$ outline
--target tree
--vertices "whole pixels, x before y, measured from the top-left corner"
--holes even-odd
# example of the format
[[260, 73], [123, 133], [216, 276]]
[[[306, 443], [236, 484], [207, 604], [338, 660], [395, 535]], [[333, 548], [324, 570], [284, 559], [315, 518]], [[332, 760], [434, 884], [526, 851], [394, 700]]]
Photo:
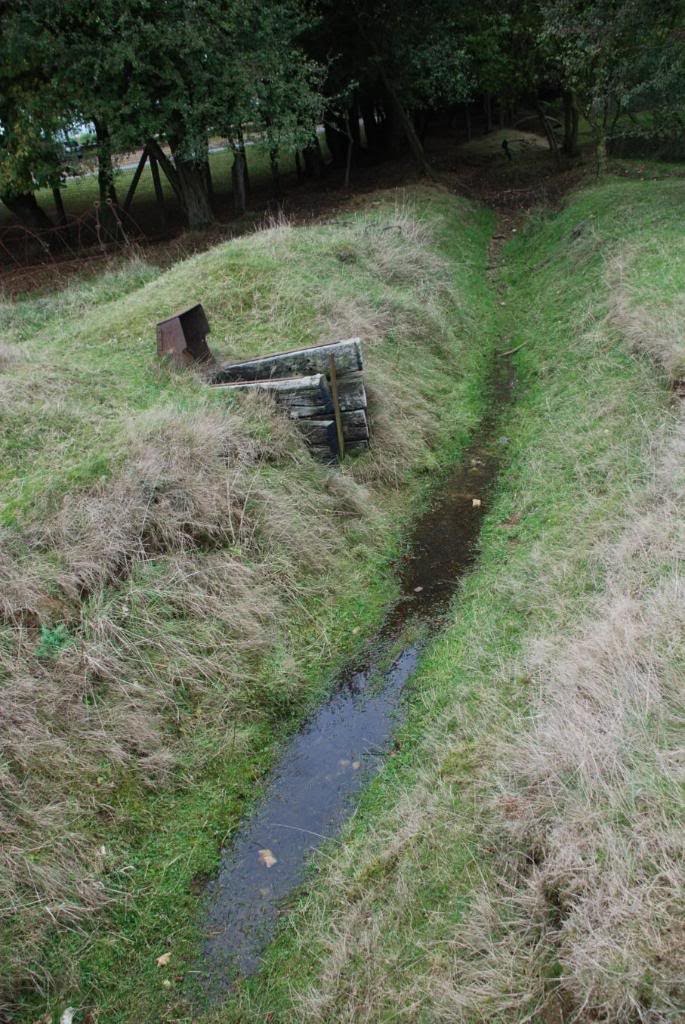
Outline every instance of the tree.
[[[244, 123], [263, 127], [268, 123], [274, 147], [288, 139], [312, 134], [318, 108], [315, 69], [296, 46], [295, 37], [303, 25], [303, 16], [296, 0], [157, 0], [64, 0], [58, 5], [49, 0], [15, 0], [16, 22], [24, 27], [24, 37], [41, 55], [42, 65], [29, 68], [24, 77], [40, 118], [40, 138], [50, 138], [50, 95], [59, 96], [61, 108], [71, 120], [93, 123], [97, 130], [101, 200], [116, 200], [110, 153], [147, 144], [155, 153], [176, 194], [189, 227], [202, 227], [213, 219], [208, 173], [208, 137], [223, 131], [233, 140], [240, 138]], [[26, 153], [31, 183], [35, 186], [38, 149]], [[22, 68], [16, 60], [9, 69], [13, 84]], [[25, 132], [32, 122], [22, 111], [21, 124]]]
[[605, 171], [607, 157], [607, 142], [615, 130], [620, 117], [629, 110], [631, 103], [640, 93], [651, 92], [653, 101], [657, 93], [665, 101], [673, 81], [682, 81], [682, 53], [674, 29], [682, 17], [682, 3], [677, 0], [544, 0], [541, 5], [543, 20], [541, 37], [558, 67], [566, 89], [575, 99], [593, 134], [598, 173]]
[[468, 72], [468, 59], [463, 45], [464, 10], [447, 0], [400, 0], [392, 4], [387, 0], [319, 0], [316, 10], [319, 16], [315, 29], [306, 37], [310, 50], [328, 69], [325, 91], [339, 114], [338, 96], [351, 96], [348, 119], [337, 117], [332, 126], [340, 136], [339, 162], [343, 163], [347, 150], [349, 117], [354, 128], [361, 113], [364, 121], [367, 144], [373, 148], [396, 149], [400, 138], [405, 138], [422, 173], [431, 173], [414, 121], [414, 115], [418, 110], [455, 102], [468, 94], [471, 84]]
[[68, 116], [63, 99], [49, 72], [49, 63], [39, 40], [33, 40], [30, 20], [26, 18], [22, 4], [8, 3], [3, 14], [3, 24], [0, 39], [0, 199], [28, 228], [41, 229], [52, 227], [51, 221], [37, 203], [34, 193], [36, 189], [46, 186], [57, 186], [60, 182], [62, 168], [60, 147], [55, 141], [57, 131], [63, 127]]

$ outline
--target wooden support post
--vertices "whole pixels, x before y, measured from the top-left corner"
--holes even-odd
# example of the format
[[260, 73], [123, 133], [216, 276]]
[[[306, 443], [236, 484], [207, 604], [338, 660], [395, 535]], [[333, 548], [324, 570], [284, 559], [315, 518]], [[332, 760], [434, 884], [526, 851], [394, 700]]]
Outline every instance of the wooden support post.
[[155, 155], [150, 153], [149, 158], [151, 171], [156, 199], [157, 204], [159, 208], [163, 227], [166, 227], [166, 210], [163, 190], [160, 177], [158, 161]]
[[336, 367], [334, 354], [329, 354], [329, 373], [331, 396], [335, 418], [336, 430], [338, 445], [338, 457], [341, 462], [344, 457], [345, 453], [345, 444], [343, 430], [342, 419], [338, 394]]
[[133, 177], [123, 205], [124, 212], [128, 212], [145, 165], [145, 163], [148, 157], [148, 150], [146, 145], [142, 152], [140, 160]]

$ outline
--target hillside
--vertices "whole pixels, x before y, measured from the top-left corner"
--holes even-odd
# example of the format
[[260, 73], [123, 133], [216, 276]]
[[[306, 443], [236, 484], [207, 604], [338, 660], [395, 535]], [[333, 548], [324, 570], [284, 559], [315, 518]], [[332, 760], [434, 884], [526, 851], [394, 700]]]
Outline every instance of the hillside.
[[206, 1020], [240, 1022], [558, 1021], [675, 1022], [683, 1019], [683, 914], [682, 777], [678, 754], [685, 663], [682, 576], [685, 537], [682, 398], [685, 262], [681, 221], [682, 183], [610, 181], [572, 196], [561, 212], [540, 213], [507, 244], [500, 273], [503, 293], [499, 325], [515, 352], [519, 401], [505, 414], [509, 456], [483, 530], [480, 561], [453, 606], [453, 623], [431, 647], [410, 687], [409, 715], [382, 774], [371, 785], [340, 843], [330, 845], [257, 976]]
[[[2, 1008], [17, 1021], [56, 1021], [68, 1005], [85, 1021], [313, 1022], [596, 1022], [677, 1024], [684, 1008], [682, 800], [677, 728], [682, 719], [684, 495], [685, 253], [680, 217], [683, 181], [607, 180], [568, 195], [560, 207], [499, 216], [436, 187], [375, 193], [335, 220], [297, 229], [281, 221], [160, 272], [139, 261], [53, 295], [3, 303], [0, 645], [2, 717]], [[400, 591], [397, 564], [416, 523], [456, 466], [460, 501], [481, 506], [462, 482], [479, 469], [478, 438], [492, 432], [500, 472], [484, 506], [477, 561], [460, 580], [441, 631], [424, 642], [405, 692], [406, 716], [350, 819], [316, 856], [303, 886], [289, 891], [277, 932], [253, 977], [239, 979], [213, 1006], [197, 1000], [192, 980], [201, 973], [206, 882], [217, 875], [220, 851], [250, 818], [289, 738], [329, 695], [338, 671], [370, 648]], [[171, 373], [154, 359], [154, 322], [199, 298], [208, 313], [213, 351], [229, 358], [359, 334], [368, 369], [373, 448], [337, 468], [313, 459], [293, 425], [267, 401], [211, 392], [195, 373]], [[510, 354], [516, 382], [506, 405], [491, 383], [506, 372]]]
[[[2, 304], [2, 397], [0, 668], [3, 692], [2, 893], [1, 1005], [31, 1021], [48, 1006], [98, 1006], [106, 1020], [158, 1020], [167, 997], [155, 959], [170, 942], [179, 967], [193, 955], [201, 881], [215, 870], [222, 841], [250, 806], [282, 740], [326, 691], [332, 671], [363, 644], [397, 590], [391, 568], [408, 521], [424, 501], [429, 482], [459, 453], [481, 413], [494, 336], [484, 270], [492, 216], [438, 190], [372, 195], [356, 212], [329, 224], [295, 229], [282, 222], [177, 265], [164, 274], [139, 262], [52, 295]], [[211, 392], [195, 374], [172, 374], [154, 356], [155, 321], [198, 299], [205, 305], [214, 353], [229, 358], [359, 334], [365, 348], [374, 449], [336, 471], [312, 458], [292, 425], [265, 400], [246, 401]]]

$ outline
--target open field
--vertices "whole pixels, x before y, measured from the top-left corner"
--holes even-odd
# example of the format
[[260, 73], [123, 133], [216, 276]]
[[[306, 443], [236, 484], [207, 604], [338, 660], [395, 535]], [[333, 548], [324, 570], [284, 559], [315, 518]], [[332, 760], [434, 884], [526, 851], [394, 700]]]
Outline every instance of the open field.
[[685, 552], [683, 451], [685, 419], [670, 384], [683, 373], [685, 255], [681, 222], [683, 183], [610, 181], [574, 196], [559, 214], [540, 214], [506, 246], [501, 278], [506, 285], [498, 326], [515, 353], [519, 398], [508, 417], [509, 461], [483, 532], [480, 562], [455, 603], [453, 623], [428, 652], [411, 689], [408, 717], [382, 775], [372, 783], [340, 843], [329, 845], [256, 978], [242, 985], [211, 1022], [367, 1022], [680, 1021], [684, 1010], [682, 773], [678, 755], [685, 665], [682, 564]]
[[[216, 868], [219, 846], [251, 804], [282, 739], [320, 698], [335, 667], [362, 644], [395, 593], [392, 568], [406, 525], [441, 467], [457, 457], [482, 410], [492, 344], [492, 300], [483, 275], [492, 215], [438, 189], [374, 195], [341, 220], [305, 229], [281, 223], [178, 264], [165, 273], [137, 261], [52, 295], [2, 303], [2, 404], [0, 684], [3, 690], [1, 1003], [20, 1021], [60, 1013], [66, 1005], [97, 1009], [103, 1022], [173, 1019], [180, 996], [155, 961], [166, 950], [181, 973], [194, 954], [200, 884]], [[194, 374], [171, 375], [154, 360], [154, 324], [176, 308], [199, 299], [206, 305], [214, 352], [230, 357], [357, 334], [364, 338], [375, 449], [335, 471], [311, 459], [295, 429], [265, 401], [240, 402], [209, 391]]]
[[[70, 217], [79, 217], [92, 208], [99, 198], [97, 173], [86, 173], [79, 177], [69, 178], [63, 189], [63, 199], [66, 213]], [[159, 214], [155, 206], [155, 195], [150, 167], [148, 161], [141, 175], [131, 207], [130, 214], [134, 222], [139, 215], [146, 230], [153, 231], [155, 223], [160, 231]], [[210, 167], [215, 190], [221, 197], [231, 197], [231, 176], [232, 154], [228, 149], [209, 154]], [[270, 179], [270, 170], [268, 152], [262, 144], [247, 146], [246, 157], [251, 184], [258, 187]], [[136, 170], [129, 167], [115, 172], [115, 184], [119, 201], [123, 203]], [[36, 192], [38, 203], [56, 223], [57, 217], [51, 189], [43, 189]], [[161, 180], [165, 198], [171, 216], [178, 216], [176, 199], [166, 177], [161, 173]], [[293, 154], [283, 154], [280, 164], [282, 173], [286, 176], [293, 176], [295, 169]], [[0, 226], [12, 221], [12, 215], [4, 205], [0, 204]]]

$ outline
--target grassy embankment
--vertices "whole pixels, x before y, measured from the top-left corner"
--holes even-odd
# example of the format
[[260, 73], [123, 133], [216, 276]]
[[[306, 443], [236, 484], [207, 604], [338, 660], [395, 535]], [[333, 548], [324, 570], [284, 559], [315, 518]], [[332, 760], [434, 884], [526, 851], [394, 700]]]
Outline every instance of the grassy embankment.
[[537, 218], [507, 246], [503, 276], [509, 286], [501, 330], [514, 334], [520, 397], [501, 430], [510, 440], [510, 460], [484, 528], [481, 560], [455, 604], [453, 625], [434, 643], [413, 683], [409, 714], [394, 755], [368, 790], [341, 843], [327, 850], [316, 877], [270, 950], [261, 974], [243, 987], [211, 1021], [353, 1022], [682, 1021], [684, 998], [682, 795], [677, 750], [685, 665], [684, 537], [685, 419], [668, 381], [685, 375], [685, 242], [682, 226], [683, 183], [611, 181], [576, 195], [561, 213]]
[[[163, 273], [139, 263], [55, 295], [3, 303], [0, 572], [0, 685], [2, 689], [0, 1007], [14, 1005], [17, 1020], [53, 1019], [67, 1005], [97, 1009], [103, 1022], [175, 1019], [182, 972], [192, 963], [201, 880], [216, 869], [219, 847], [251, 803], [283, 737], [321, 696], [336, 665], [362, 644], [393, 595], [392, 566], [405, 524], [443, 463], [456, 457], [480, 417], [492, 345], [491, 297], [483, 279], [491, 216], [439, 191], [417, 190], [371, 197], [358, 212], [327, 225], [296, 230], [282, 225], [213, 249]], [[364, 339], [374, 450], [336, 470], [312, 460], [295, 429], [266, 400], [248, 401], [210, 391], [192, 374], [169, 374], [154, 359], [154, 323], [175, 309], [200, 298], [207, 309], [214, 352], [234, 356], [358, 334]], [[162, 970], [155, 959], [167, 951], [172, 959]]]

